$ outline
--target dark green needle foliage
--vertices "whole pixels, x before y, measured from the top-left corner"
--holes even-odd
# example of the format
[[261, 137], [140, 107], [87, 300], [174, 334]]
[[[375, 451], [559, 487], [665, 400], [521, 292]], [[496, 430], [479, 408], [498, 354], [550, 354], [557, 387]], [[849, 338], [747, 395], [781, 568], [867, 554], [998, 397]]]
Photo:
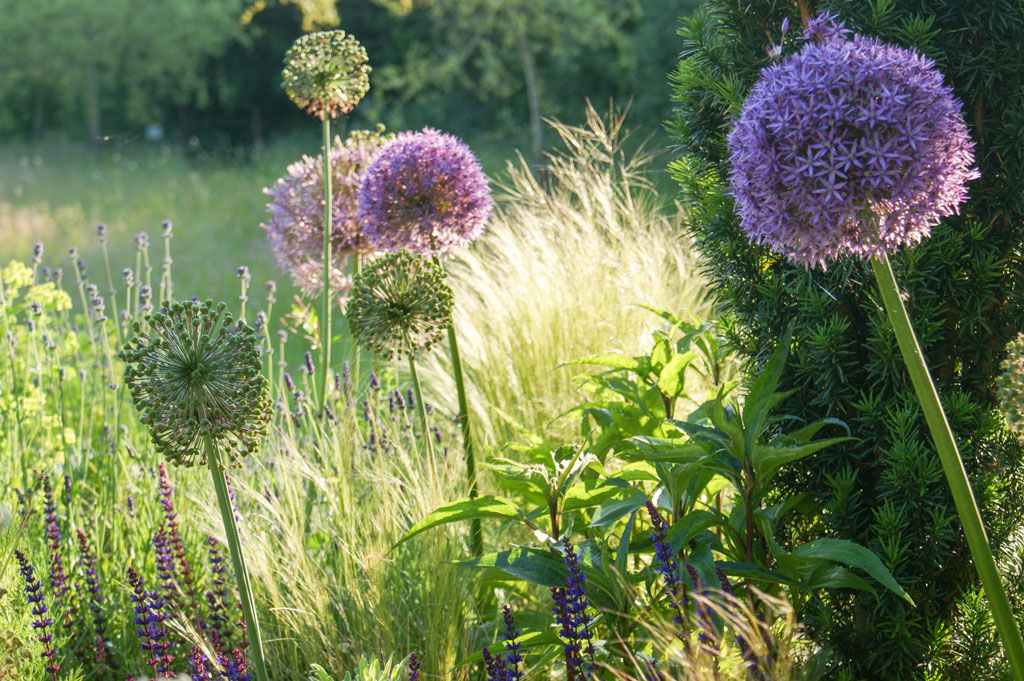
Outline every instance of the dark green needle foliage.
[[176, 465], [192, 466], [197, 459], [205, 463], [204, 437], [209, 436], [222, 454], [236, 459], [258, 450], [271, 413], [267, 381], [262, 375], [258, 338], [256, 331], [240, 320], [236, 323], [222, 302], [215, 307], [211, 301], [165, 304], [160, 311], [147, 317], [147, 326], [134, 324], [135, 334], [125, 345], [119, 356], [126, 363], [125, 380], [142, 422], [149, 427], [155, 448]]
[[[963, 665], [968, 652], [955, 646], [960, 609], [976, 578], [948, 488], [867, 265], [853, 258], [808, 271], [750, 242], [741, 230], [729, 192], [726, 135], [762, 68], [771, 64], [773, 48], [781, 43], [783, 57], [798, 49], [802, 18], [826, 9], [837, 13], [853, 31], [919, 50], [935, 61], [963, 104], [982, 178], [969, 184], [970, 199], [959, 215], [945, 219], [923, 244], [894, 254], [895, 273], [906, 289], [909, 311], [960, 447], [992, 543], [998, 551], [1019, 525], [1022, 490], [1022, 450], [997, 413], [995, 384], [1006, 343], [1024, 326], [1024, 285], [1021, 258], [1024, 215], [1024, 8], [1017, 0], [970, 3], [957, 0], [840, 0], [834, 1], [710, 0], [699, 13], [682, 22], [679, 66], [671, 76], [677, 113], [670, 123], [678, 146], [674, 167], [705, 269], [724, 303], [728, 338], [755, 366], [765, 360], [756, 349], [772, 347], [791, 323], [794, 327], [793, 348], [780, 383], [795, 391], [779, 409], [808, 421], [833, 416], [849, 424], [855, 439], [802, 461], [778, 481], [782, 493], [809, 491], [824, 510], [817, 522], [785, 528], [780, 540], [797, 542], [824, 535], [853, 540], [875, 549], [917, 603], [916, 609], [888, 594], [873, 596], [838, 589], [800, 609], [811, 636], [834, 651], [840, 679], [925, 679], [926, 667], [957, 671], [958, 678], [983, 678], [984, 670]], [[984, 665], [1002, 666], [986, 649]], [[780, 24], [788, 16], [791, 28], [783, 40]]]
[[360, 345], [389, 359], [407, 353], [415, 357], [430, 348], [442, 338], [450, 324], [454, 297], [450, 287], [445, 283], [446, 273], [439, 263], [434, 260], [402, 250], [379, 258], [371, 262], [356, 276], [347, 314], [354, 336]]

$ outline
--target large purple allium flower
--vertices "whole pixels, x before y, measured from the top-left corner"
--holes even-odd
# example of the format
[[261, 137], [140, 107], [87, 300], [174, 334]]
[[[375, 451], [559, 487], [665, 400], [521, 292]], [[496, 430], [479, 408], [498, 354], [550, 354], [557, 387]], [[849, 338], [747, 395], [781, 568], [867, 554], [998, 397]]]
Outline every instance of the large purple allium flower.
[[[323, 157], [304, 156], [287, 167], [287, 174], [263, 192], [268, 196], [267, 210], [271, 215], [269, 223], [260, 225], [265, 229], [278, 264], [290, 273], [294, 282], [307, 295], [312, 295], [323, 287], [323, 234], [324, 216]], [[361, 131], [351, 134], [345, 142], [336, 137], [331, 153], [332, 187], [332, 260], [331, 287], [333, 291], [345, 293], [352, 283], [343, 271], [346, 256], [373, 252], [363, 236], [357, 217], [357, 194], [363, 174], [390, 137], [378, 130], [370, 132]]]
[[809, 42], [793, 55], [763, 71], [728, 138], [732, 168], [730, 177], [742, 226], [752, 239], [804, 266], [822, 265], [846, 253], [866, 258], [920, 241], [941, 218], [956, 212], [967, 195], [965, 184], [979, 175], [973, 167], [973, 147], [957, 101], [933, 62], [915, 51], [852, 34], [830, 16], [819, 16], [804, 36]]
[[381, 152], [366, 171], [358, 195], [358, 215], [365, 237], [371, 246], [381, 251], [394, 252], [403, 249], [422, 254], [437, 256], [444, 255], [475, 240], [482, 232], [493, 207], [488, 181], [477, 159], [467, 146], [456, 137], [425, 127], [421, 132], [401, 132]]

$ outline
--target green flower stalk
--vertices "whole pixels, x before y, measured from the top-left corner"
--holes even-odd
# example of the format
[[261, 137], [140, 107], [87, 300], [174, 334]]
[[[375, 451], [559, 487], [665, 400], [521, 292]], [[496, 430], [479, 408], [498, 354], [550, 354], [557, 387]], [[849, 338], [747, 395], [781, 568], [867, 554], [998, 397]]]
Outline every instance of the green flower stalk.
[[439, 263], [429, 258], [402, 250], [370, 262], [357, 274], [348, 308], [348, 319], [358, 345], [389, 359], [407, 353], [416, 402], [432, 474], [436, 464], [420, 385], [415, 365], [415, 357], [432, 347], [443, 338], [450, 324], [454, 298], [453, 292], [445, 282], [446, 273]]
[[148, 328], [145, 332], [139, 321], [133, 324], [134, 337], [127, 341], [119, 357], [126, 363], [125, 381], [142, 422], [149, 427], [155, 449], [176, 465], [191, 466], [198, 460], [208, 465], [215, 487], [250, 642], [250, 652], [257, 681], [268, 681], [263, 645], [250, 582], [225, 479], [224, 458], [233, 463], [258, 450], [271, 415], [267, 381], [262, 374], [258, 334], [241, 320], [236, 323], [223, 302], [214, 308], [212, 300], [201, 304], [194, 300], [184, 303], [164, 303], [160, 311], [147, 317]]
[[350, 112], [366, 94], [369, 88], [369, 67], [366, 51], [355, 38], [339, 30], [308, 34], [298, 39], [286, 53], [281, 85], [292, 101], [322, 120], [324, 185], [323, 272], [322, 286], [320, 330], [322, 370], [318, 406], [323, 411], [329, 385], [328, 380], [331, 349], [331, 286], [332, 184], [330, 154], [331, 142], [330, 122], [332, 118]]

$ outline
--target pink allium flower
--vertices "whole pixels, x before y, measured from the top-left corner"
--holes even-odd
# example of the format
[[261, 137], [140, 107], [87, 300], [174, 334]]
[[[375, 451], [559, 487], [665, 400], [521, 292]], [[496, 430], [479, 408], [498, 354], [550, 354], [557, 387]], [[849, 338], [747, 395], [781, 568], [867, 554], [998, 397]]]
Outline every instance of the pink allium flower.
[[[270, 198], [266, 208], [270, 215], [269, 223], [260, 225], [265, 229], [278, 264], [290, 273], [294, 282], [308, 296], [321, 289], [323, 276], [323, 158], [304, 156], [298, 161], [287, 167], [287, 175], [263, 192]], [[389, 138], [379, 131], [369, 132], [360, 131], [352, 134], [346, 141], [336, 138], [330, 154], [332, 166], [332, 260], [331, 289], [345, 294], [351, 286], [351, 279], [343, 273], [347, 255], [369, 253], [373, 250], [364, 239], [357, 217], [357, 194], [362, 175]]]
[[379, 251], [394, 252], [403, 249], [424, 255], [441, 256], [472, 242], [482, 233], [493, 208], [489, 185], [477, 159], [467, 146], [456, 137], [425, 127], [422, 132], [402, 132], [381, 151], [365, 174], [358, 196], [358, 214], [366, 240]]
[[809, 42], [798, 52], [763, 71], [728, 138], [732, 167], [730, 178], [742, 227], [754, 241], [768, 244], [771, 249], [804, 266], [822, 265], [846, 253], [867, 258], [920, 241], [944, 217], [954, 213], [967, 196], [966, 183], [980, 175], [973, 167], [973, 147], [957, 101], [932, 61], [916, 52], [851, 33], [831, 16], [819, 16], [804, 35]]

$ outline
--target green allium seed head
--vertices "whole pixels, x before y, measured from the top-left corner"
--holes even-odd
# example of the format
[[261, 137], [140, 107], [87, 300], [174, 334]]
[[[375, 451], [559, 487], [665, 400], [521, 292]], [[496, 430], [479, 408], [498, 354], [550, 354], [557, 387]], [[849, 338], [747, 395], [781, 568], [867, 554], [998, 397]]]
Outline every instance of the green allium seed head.
[[1001, 366], [1003, 372], [996, 382], [998, 404], [1010, 429], [1018, 435], [1024, 435], [1024, 332], [1007, 345], [1007, 355]]
[[204, 437], [209, 436], [220, 452], [234, 461], [258, 449], [271, 414], [267, 380], [261, 374], [261, 357], [256, 332], [242, 321], [235, 322], [223, 303], [215, 307], [211, 301], [189, 303], [164, 303], [160, 312], [146, 317], [150, 329], [144, 332], [136, 321], [134, 337], [127, 341], [119, 356], [126, 364], [125, 381], [143, 423], [149, 427], [156, 450], [178, 465], [191, 466], [196, 460], [205, 461]]
[[443, 335], [451, 320], [454, 296], [449, 286], [445, 283], [446, 273], [440, 265], [431, 259], [402, 250], [382, 257], [370, 263], [356, 276], [347, 314], [356, 340], [361, 346], [390, 358], [407, 352], [415, 356], [433, 346]]
[[290, 98], [300, 107], [322, 120], [327, 116], [333, 118], [351, 111], [368, 92], [370, 68], [366, 51], [354, 37], [340, 30], [333, 30], [307, 34], [298, 39], [286, 53], [285, 64], [282, 74], [282, 86]]

